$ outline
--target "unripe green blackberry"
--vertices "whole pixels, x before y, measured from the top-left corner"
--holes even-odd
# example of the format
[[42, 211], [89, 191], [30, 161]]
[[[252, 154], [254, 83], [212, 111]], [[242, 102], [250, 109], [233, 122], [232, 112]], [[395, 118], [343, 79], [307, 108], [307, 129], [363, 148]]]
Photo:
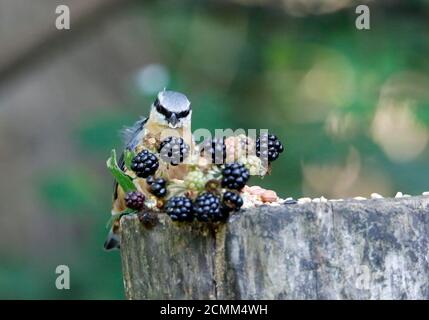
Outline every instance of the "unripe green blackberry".
[[204, 173], [198, 170], [197, 170], [189, 172], [184, 179], [184, 183], [187, 189], [193, 191], [202, 191], [204, 188], [207, 181], [207, 179]]
[[225, 165], [222, 171], [222, 182], [221, 180], [222, 187], [235, 190], [241, 190], [246, 184], [249, 179], [250, 175], [249, 176], [249, 171], [243, 164], [239, 163], [233, 163]]
[[222, 218], [221, 205], [220, 198], [214, 194], [209, 192], [204, 192], [197, 197], [193, 205], [193, 210], [197, 220], [204, 222], [208, 222], [213, 221], [211, 222], [220, 221]]
[[174, 221], [193, 221], [192, 202], [189, 198], [182, 196], [176, 196], [169, 199], [165, 207], [165, 211], [170, 217]]
[[127, 207], [131, 209], [137, 210], [141, 210], [144, 206], [145, 197], [142, 193], [137, 191], [132, 191], [134, 192], [129, 192], [125, 195], [124, 199]]
[[241, 208], [243, 204], [243, 200], [240, 195], [236, 192], [230, 191], [226, 191], [223, 195], [222, 202], [223, 206], [227, 208], [231, 209], [231, 211], [237, 211]]
[[131, 168], [135, 173], [138, 177], [145, 178], [155, 173], [159, 166], [159, 162], [156, 156], [152, 153], [147, 150], [143, 150], [134, 157], [131, 163]]
[[189, 155], [190, 148], [181, 137], [170, 136], [162, 141], [158, 150], [159, 153], [162, 160], [174, 166], [175, 166], [183, 162], [185, 158]]
[[225, 139], [224, 137], [222, 138], [216, 138], [210, 139], [210, 138], [203, 141], [200, 145], [200, 149], [201, 155], [209, 160], [214, 164], [221, 164], [225, 163], [226, 155], [227, 157]]
[[166, 196], [167, 192], [167, 188], [166, 186], [167, 182], [165, 179], [161, 178], [156, 178], [158, 179], [153, 178], [153, 176], [149, 176], [146, 180], [146, 181], [149, 186], [149, 191], [154, 195], [159, 198], [162, 198]]
[[275, 161], [284, 150], [283, 146], [279, 139], [275, 135], [271, 134], [264, 134], [257, 138], [256, 145], [256, 155], [263, 160], [270, 162]]
[[257, 175], [262, 176], [266, 174], [266, 168], [263, 164], [262, 160], [255, 155], [247, 155], [249, 156], [239, 158], [238, 162], [242, 163], [249, 171], [250, 176], [251, 175]]

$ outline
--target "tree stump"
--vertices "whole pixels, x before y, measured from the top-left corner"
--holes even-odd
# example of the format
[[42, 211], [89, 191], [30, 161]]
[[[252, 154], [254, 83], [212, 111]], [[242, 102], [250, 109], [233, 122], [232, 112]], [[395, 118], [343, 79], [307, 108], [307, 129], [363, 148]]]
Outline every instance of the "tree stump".
[[230, 217], [228, 223], [216, 226], [195, 222], [191, 224], [175, 224], [164, 213], [159, 216], [159, 223], [151, 229], [144, 227], [135, 215], [122, 217], [122, 244], [121, 251], [126, 297], [130, 299], [429, 299], [429, 196], [420, 196], [396, 199], [352, 200], [333, 202], [264, 206], [242, 211]]

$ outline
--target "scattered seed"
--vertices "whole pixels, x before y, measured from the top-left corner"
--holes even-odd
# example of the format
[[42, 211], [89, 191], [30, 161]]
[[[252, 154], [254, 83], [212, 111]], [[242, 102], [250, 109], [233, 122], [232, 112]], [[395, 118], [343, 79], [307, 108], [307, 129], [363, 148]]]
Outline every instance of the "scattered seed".
[[280, 206], [280, 203], [276, 202], [270, 202], [272, 203], [269, 202], [267, 203], [265, 203], [265, 205], [274, 206]]
[[247, 185], [245, 185], [242, 190], [242, 192], [249, 193], [250, 193], [250, 187]]
[[376, 193], [372, 193], [371, 196], [372, 199], [381, 199], [384, 197], [380, 195], [381, 194]]
[[254, 202], [255, 206], [260, 206], [264, 204], [262, 201], [256, 200]]
[[261, 200], [264, 202], [274, 202], [278, 200], [278, 196], [277, 196], [276, 192], [275, 192], [271, 190], [264, 190], [264, 191], [261, 195]]
[[403, 193], [401, 192], [397, 192], [395, 196], [395, 198], [399, 198], [403, 197]]
[[254, 195], [263, 195], [266, 191], [266, 190], [258, 186], [253, 186], [249, 188], [249, 192]]
[[298, 202], [299, 204], [308, 203], [312, 201], [312, 199], [307, 197], [302, 198], [298, 199]]

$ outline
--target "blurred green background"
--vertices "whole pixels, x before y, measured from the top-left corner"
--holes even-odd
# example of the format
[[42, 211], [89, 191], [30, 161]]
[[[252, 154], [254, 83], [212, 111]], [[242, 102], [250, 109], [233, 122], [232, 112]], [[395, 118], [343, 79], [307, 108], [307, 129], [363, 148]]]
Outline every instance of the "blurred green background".
[[[54, 28], [56, 0], [0, 0], [0, 213], [0, 299], [124, 299], [119, 252], [107, 253], [102, 251], [111, 202], [112, 180], [104, 165], [110, 150], [121, 146], [119, 130], [147, 113], [157, 91], [166, 88], [186, 93], [193, 105], [193, 128], [266, 128], [277, 134], [286, 146], [286, 152], [274, 165], [274, 175], [250, 182], [274, 189], [283, 197], [324, 196], [328, 198], [367, 197], [373, 192], [392, 197], [397, 191], [417, 195], [429, 189], [429, 7], [426, 1], [372, 1], [362, 2], [333, 0], [235, 1], [62, 1], [71, 7], [71, 31], [59, 31]], [[355, 28], [355, 7], [365, 2], [371, 9], [371, 30], [360, 31]], [[55, 267], [61, 264], [69, 265], [71, 272], [71, 290], [55, 289]]]

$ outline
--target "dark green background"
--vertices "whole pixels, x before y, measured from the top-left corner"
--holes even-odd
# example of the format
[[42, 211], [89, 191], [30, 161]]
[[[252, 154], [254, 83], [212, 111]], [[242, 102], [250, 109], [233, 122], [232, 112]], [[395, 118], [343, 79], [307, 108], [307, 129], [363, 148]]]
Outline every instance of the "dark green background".
[[[270, 5], [246, 6], [227, 2], [205, 4], [196, 1], [127, 3], [123, 9], [124, 14], [144, 21], [134, 32], [148, 32], [153, 36], [146, 47], [154, 53], [151, 63], [161, 63], [169, 72], [168, 88], [186, 93], [193, 104], [193, 128], [266, 128], [277, 134], [285, 144], [287, 150], [274, 165], [274, 174], [262, 180], [254, 179], [252, 183], [276, 190], [281, 197], [324, 196], [328, 198], [368, 196], [374, 191], [392, 197], [398, 191], [415, 195], [429, 189], [429, 150], [425, 142], [429, 134], [429, 25], [429, 9], [424, 1], [393, 2], [388, 4], [371, 4], [371, 30], [359, 31], [355, 28], [354, 6], [319, 14], [293, 6], [287, 9]], [[126, 89], [121, 104], [107, 106], [106, 111], [80, 113], [71, 130], [69, 138], [79, 160], [71, 165], [67, 163], [54, 163], [49, 169], [37, 171], [29, 182], [55, 223], [46, 225], [46, 230], [62, 224], [70, 226], [67, 240], [62, 239], [61, 248], [43, 249], [37, 257], [15, 249], [13, 242], [0, 255], [0, 298], [107, 299], [124, 299], [119, 253], [104, 253], [101, 248], [106, 232], [104, 227], [110, 215], [111, 179], [104, 165], [111, 149], [120, 147], [120, 139], [117, 133], [124, 125], [129, 125], [141, 115], [146, 115], [154, 96], [141, 91], [133, 81], [112, 84]], [[67, 264], [71, 270], [71, 291], [57, 291], [54, 286], [54, 271], [57, 264]], [[104, 47], [106, 56], [118, 48]], [[130, 74], [138, 71], [131, 67]]]

